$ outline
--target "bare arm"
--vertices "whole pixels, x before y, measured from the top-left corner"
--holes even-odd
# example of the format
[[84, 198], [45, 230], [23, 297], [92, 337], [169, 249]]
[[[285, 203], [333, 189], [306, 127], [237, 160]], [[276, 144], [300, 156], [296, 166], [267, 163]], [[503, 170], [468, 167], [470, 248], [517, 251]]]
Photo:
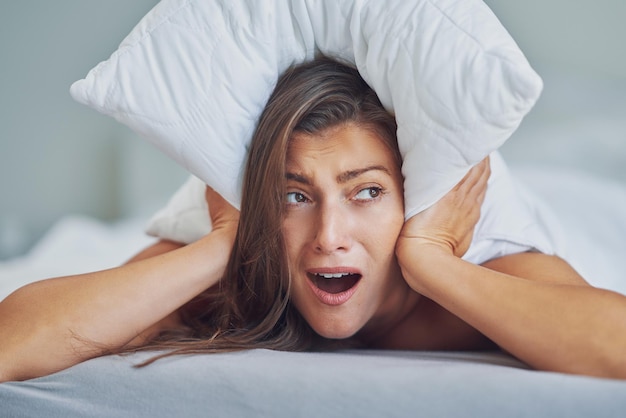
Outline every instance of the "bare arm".
[[[591, 287], [566, 263], [557, 257], [534, 253], [528, 253], [506, 256], [478, 266], [458, 258], [465, 252], [478, 214], [471, 207], [482, 201], [480, 191], [485, 175], [465, 178], [469, 183], [452, 192], [463, 196], [445, 198], [423, 217], [409, 220], [398, 243], [397, 252], [406, 280], [412, 288], [430, 298], [480, 331], [504, 349], [537, 369], [615, 378], [626, 378], [626, 359], [623, 354], [626, 350], [626, 297], [616, 293]], [[462, 217], [455, 217], [454, 212], [461, 208]]]
[[[152, 248], [144, 255], [121, 267], [87, 274], [50, 279], [30, 284], [16, 291], [0, 303], [0, 381], [27, 379], [52, 373], [127, 344], [156, 323], [164, 319], [198, 294], [217, 283], [223, 274], [234, 238], [238, 216], [235, 210], [213, 193], [211, 204], [219, 214], [213, 213], [214, 229], [210, 234], [193, 244], [175, 249], [169, 242], [172, 251], [163, 252], [165, 248]], [[150, 251], [159, 254], [151, 257]]]

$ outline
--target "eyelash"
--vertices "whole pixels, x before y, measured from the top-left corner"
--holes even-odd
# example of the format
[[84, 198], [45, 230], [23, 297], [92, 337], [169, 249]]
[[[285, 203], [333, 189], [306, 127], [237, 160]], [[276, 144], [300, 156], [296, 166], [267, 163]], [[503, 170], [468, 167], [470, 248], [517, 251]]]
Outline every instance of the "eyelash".
[[[372, 186], [361, 189], [356, 193], [352, 199], [360, 203], [367, 203], [379, 199], [385, 192], [383, 188], [378, 186]], [[304, 193], [295, 191], [287, 193], [286, 202], [289, 205], [297, 205], [309, 202], [310, 200]], [[365, 198], [357, 198], [359, 194], [369, 191], [369, 196]], [[290, 201], [290, 196], [294, 197], [295, 201]], [[374, 192], [376, 196], [371, 196], [372, 192]]]
[[[370, 187], [367, 187], [360, 190], [355, 194], [355, 199], [358, 201], [372, 201], [377, 199], [380, 198], [383, 193], [384, 192], [382, 187], [374, 186]], [[367, 198], [363, 199], [356, 199], [356, 197], [362, 193], [368, 191], [371, 193], [370, 194]], [[376, 194], [375, 196], [371, 196], [372, 192], [375, 192]]]
[[[304, 203], [309, 200], [303, 193], [299, 192], [288, 192], [287, 194], [286, 203], [289, 205], [296, 205]], [[293, 202], [289, 201], [289, 196], [292, 195], [297, 198], [295, 202]], [[305, 200], [303, 201], [298, 201], [298, 196]]]

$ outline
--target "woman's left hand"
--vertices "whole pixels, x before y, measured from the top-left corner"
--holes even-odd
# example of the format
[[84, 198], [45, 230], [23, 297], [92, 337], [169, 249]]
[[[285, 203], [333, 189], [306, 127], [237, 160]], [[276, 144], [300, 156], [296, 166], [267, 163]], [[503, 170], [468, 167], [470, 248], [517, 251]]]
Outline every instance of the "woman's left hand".
[[409, 219], [404, 225], [399, 236], [396, 251], [402, 265], [402, 255], [408, 250], [409, 254], [415, 250], [416, 246], [428, 245], [441, 249], [458, 257], [462, 257], [468, 249], [473, 237], [474, 228], [480, 217], [480, 211], [487, 188], [487, 182], [491, 172], [488, 157], [472, 168], [468, 173], [456, 186], [434, 205]]

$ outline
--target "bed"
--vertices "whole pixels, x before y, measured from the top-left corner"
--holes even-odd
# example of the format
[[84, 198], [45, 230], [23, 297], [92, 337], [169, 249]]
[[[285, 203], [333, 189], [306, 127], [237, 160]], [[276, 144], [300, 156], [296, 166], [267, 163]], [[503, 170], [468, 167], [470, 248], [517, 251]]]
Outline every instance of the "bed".
[[[54, 417], [83, 416], [105, 417], [128, 416], [146, 417], [255, 416], [287, 417], [308, 416], [346, 417], [412, 416], [621, 417], [626, 409], [626, 381], [594, 378], [535, 371], [503, 352], [418, 352], [371, 350], [348, 350], [320, 353], [294, 353], [252, 350], [228, 354], [181, 356], [164, 359], [144, 368], [133, 367], [152, 353], [100, 357], [46, 377], [26, 381], [0, 383], [0, 416], [15, 417], [45, 416]], [[514, 178], [538, 196], [560, 222], [569, 262], [594, 285], [626, 294], [626, 175], [623, 142], [626, 137], [626, 126], [621, 116], [626, 110], [624, 101], [611, 103], [613, 119], [603, 108], [579, 108], [556, 121], [546, 122], [542, 116], [553, 114], [550, 109], [571, 109], [571, 98], [563, 90], [545, 97], [539, 113], [528, 119], [502, 149], [505, 158], [510, 164]], [[0, 300], [23, 284], [43, 278], [106, 268], [120, 264], [155, 239], [144, 234], [148, 218], [136, 217], [108, 222], [82, 216], [68, 216], [60, 220], [26, 255], [0, 264]], [[601, 124], [602, 144], [617, 144], [615, 149], [599, 146], [590, 133], [597, 133]], [[557, 80], [546, 80], [547, 87], [557, 84]]]

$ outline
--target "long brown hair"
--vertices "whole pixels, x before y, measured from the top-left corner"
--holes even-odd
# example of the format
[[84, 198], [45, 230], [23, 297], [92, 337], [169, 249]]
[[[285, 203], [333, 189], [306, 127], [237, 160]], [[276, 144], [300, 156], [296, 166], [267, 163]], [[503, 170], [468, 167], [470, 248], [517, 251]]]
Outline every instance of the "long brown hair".
[[357, 70], [327, 58], [319, 58], [311, 62], [290, 68], [280, 78], [261, 116], [252, 140], [244, 176], [239, 226], [233, 250], [225, 274], [218, 289], [207, 291], [189, 304], [195, 308], [181, 310], [184, 329], [164, 333], [143, 348], [174, 350], [166, 354], [213, 352], [255, 348], [298, 351], [325, 346], [329, 343], [314, 333], [290, 302], [290, 278], [281, 228], [285, 204], [284, 173], [288, 145], [291, 137], [298, 132], [315, 134], [337, 125], [349, 122], [374, 131], [392, 151], [399, 165], [401, 160], [396, 141], [396, 125], [394, 117], [384, 109], [374, 92], [360, 76]]

